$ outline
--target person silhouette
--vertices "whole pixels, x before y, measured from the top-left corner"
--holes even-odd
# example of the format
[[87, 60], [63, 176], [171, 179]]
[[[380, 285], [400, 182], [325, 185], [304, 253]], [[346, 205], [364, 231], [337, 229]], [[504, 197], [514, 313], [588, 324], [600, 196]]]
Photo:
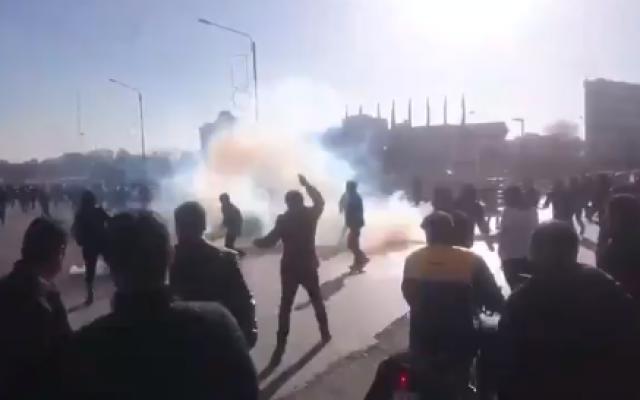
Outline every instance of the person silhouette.
[[320, 192], [308, 182], [304, 175], [299, 175], [299, 182], [305, 189], [312, 201], [312, 206], [308, 207], [304, 205], [304, 199], [301, 191], [293, 190], [286, 193], [285, 200], [287, 211], [277, 217], [274, 228], [264, 237], [255, 240], [254, 245], [259, 248], [266, 248], [273, 247], [281, 240], [283, 244], [283, 253], [281, 261], [281, 278], [282, 290], [278, 321], [277, 344], [272, 359], [272, 364], [278, 364], [281, 360], [285, 350], [290, 327], [290, 317], [296, 293], [299, 286], [303, 286], [308, 294], [318, 322], [322, 339], [325, 343], [331, 340], [327, 315], [320, 289], [318, 272], [319, 262], [316, 252], [315, 241], [317, 223], [323, 211], [325, 203]]

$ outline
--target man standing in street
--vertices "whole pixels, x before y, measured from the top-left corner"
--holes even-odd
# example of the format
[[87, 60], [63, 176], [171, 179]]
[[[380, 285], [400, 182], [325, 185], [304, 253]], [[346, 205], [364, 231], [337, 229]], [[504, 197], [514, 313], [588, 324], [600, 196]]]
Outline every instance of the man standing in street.
[[39, 217], [33, 220], [27, 229], [23, 240], [20, 260], [16, 262], [12, 271], [0, 280], [0, 319], [2, 326], [0, 330], [0, 398], [46, 398], [52, 378], [52, 369], [72, 333], [60, 294], [54, 283], [55, 278], [61, 271], [66, 250], [67, 236], [63, 228], [58, 223], [46, 218]]
[[551, 191], [547, 195], [543, 208], [548, 208], [551, 204], [553, 220], [564, 221], [573, 226], [572, 218], [573, 216], [573, 211], [572, 200], [568, 189], [562, 179], [557, 179], [554, 183]]
[[169, 273], [170, 288], [173, 294], [184, 301], [215, 301], [226, 307], [235, 318], [245, 337], [247, 344], [251, 349], [257, 341], [257, 325], [255, 321], [255, 303], [239, 268], [236, 254], [229, 251], [225, 251], [213, 246], [203, 239], [203, 234], [206, 228], [206, 213], [203, 207], [197, 202], [186, 202], [179, 206], [174, 212], [177, 241], [174, 251], [173, 261]]
[[255, 369], [241, 332], [234, 318], [223, 305], [208, 301], [191, 302], [175, 301], [166, 285], [166, 275], [171, 256], [169, 232], [158, 217], [150, 212], [144, 211], [119, 213], [108, 222], [106, 234], [106, 259], [115, 287], [111, 312], [98, 318], [75, 333], [63, 357], [60, 383], [64, 393], [50, 398], [93, 399], [223, 399], [258, 400], [258, 387]]
[[302, 192], [293, 189], [285, 194], [285, 201], [288, 211], [278, 216], [274, 227], [265, 237], [255, 240], [254, 244], [260, 248], [267, 248], [275, 246], [281, 239], [283, 243], [283, 255], [281, 261], [281, 279], [282, 291], [278, 322], [277, 345], [271, 360], [271, 365], [278, 365], [284, 353], [290, 326], [290, 315], [298, 286], [302, 285], [307, 291], [318, 322], [323, 343], [331, 340], [326, 311], [320, 290], [318, 273], [319, 261], [316, 253], [315, 242], [317, 223], [323, 211], [325, 203], [319, 191], [306, 180], [305, 176], [299, 175], [299, 182], [305, 189], [312, 201], [312, 207], [305, 206]]
[[525, 201], [526, 205], [531, 208], [537, 209], [540, 201], [540, 193], [535, 187], [533, 179], [526, 177], [523, 182], [522, 188]]
[[222, 206], [221, 209], [223, 217], [222, 225], [225, 227], [226, 231], [224, 244], [226, 248], [236, 251], [241, 257], [245, 255], [245, 252], [236, 248], [235, 243], [237, 237], [241, 235], [243, 222], [243, 217], [239, 209], [231, 202], [230, 197], [227, 193], [222, 193], [219, 198]]
[[72, 231], [77, 242], [82, 250], [82, 254], [85, 266], [85, 280], [87, 291], [86, 305], [92, 304], [94, 300], [94, 283], [98, 259], [99, 256], [104, 253], [106, 226], [109, 216], [103, 208], [98, 205], [95, 195], [91, 191], [87, 190], [82, 193], [81, 202], [73, 222]]
[[341, 201], [341, 212], [344, 212], [345, 218], [345, 225], [349, 230], [347, 240], [347, 246], [354, 256], [354, 261], [351, 267], [351, 271], [361, 271], [368, 260], [365, 254], [360, 247], [360, 236], [361, 230], [364, 225], [364, 217], [363, 202], [361, 197], [357, 190], [357, 182], [353, 181], [347, 181], [346, 186], [346, 191], [343, 197], [344, 201]]
[[49, 218], [51, 217], [50, 210], [50, 197], [48, 192], [47, 191], [46, 187], [42, 186], [42, 187], [38, 189], [38, 201], [41, 208], [42, 215], [45, 217]]

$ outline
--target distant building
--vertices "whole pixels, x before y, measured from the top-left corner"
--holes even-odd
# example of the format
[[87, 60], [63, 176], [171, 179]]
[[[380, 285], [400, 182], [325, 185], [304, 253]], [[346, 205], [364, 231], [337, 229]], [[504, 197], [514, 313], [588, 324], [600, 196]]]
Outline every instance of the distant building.
[[500, 175], [504, 168], [503, 157], [506, 151], [505, 146], [505, 140], [508, 133], [508, 128], [504, 122], [488, 122], [486, 123], [470, 123], [462, 125], [442, 125], [411, 127], [403, 125], [389, 131], [387, 147], [387, 172], [402, 176], [406, 179], [413, 177], [429, 177], [434, 180], [439, 180], [449, 176], [455, 180], [464, 181], [476, 181], [492, 176]]
[[383, 167], [384, 151], [389, 130], [387, 120], [379, 117], [374, 117], [364, 114], [359, 114], [352, 116], [345, 116], [341, 127], [328, 130], [323, 136], [323, 143], [341, 158], [349, 162], [354, 169], [362, 174], [359, 178], [364, 180], [364, 174], [368, 177], [376, 177], [382, 173]]
[[515, 138], [508, 142], [509, 152], [512, 163], [512, 175], [521, 178], [545, 179], [549, 180], [582, 174], [585, 170], [584, 143], [579, 136], [564, 135], [560, 133], [544, 134], [533, 133], [529, 132]]
[[640, 166], [640, 85], [601, 79], [584, 81], [585, 97], [585, 137], [587, 149], [587, 155], [591, 163], [602, 168], [631, 168]]
[[345, 115], [341, 129], [332, 130], [325, 135], [325, 143], [353, 165], [360, 175], [369, 178], [376, 174], [376, 181], [387, 182], [391, 186], [401, 186], [418, 179], [433, 182], [445, 180], [470, 181], [478, 181], [491, 176], [499, 176], [504, 172], [507, 154], [505, 139], [508, 133], [507, 125], [503, 122], [469, 123], [422, 126], [414, 126], [410, 118], [403, 122], [395, 123], [395, 107], [392, 107], [391, 124], [385, 119], [360, 113], [352, 116]]
[[237, 120], [235, 116], [231, 112], [227, 111], [221, 111], [218, 116], [215, 122], [211, 123], [205, 123], [199, 128], [201, 148], [202, 153], [205, 154], [208, 148], [209, 143], [212, 137], [218, 133], [230, 130], [233, 128]]

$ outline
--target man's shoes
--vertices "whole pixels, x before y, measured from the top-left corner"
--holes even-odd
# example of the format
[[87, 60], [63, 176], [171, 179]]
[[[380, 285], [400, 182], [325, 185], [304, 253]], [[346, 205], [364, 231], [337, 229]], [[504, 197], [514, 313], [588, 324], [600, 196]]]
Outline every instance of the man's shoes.
[[365, 266], [369, 260], [369, 259], [365, 257], [360, 259], [354, 261], [354, 262], [350, 267], [350, 271], [354, 273], [359, 273], [363, 272]]
[[321, 339], [324, 344], [328, 343], [332, 340], [332, 336], [329, 331], [328, 329], [321, 331]]
[[370, 260], [365, 254], [363, 254], [355, 258], [354, 265], [360, 267], [361, 270]]

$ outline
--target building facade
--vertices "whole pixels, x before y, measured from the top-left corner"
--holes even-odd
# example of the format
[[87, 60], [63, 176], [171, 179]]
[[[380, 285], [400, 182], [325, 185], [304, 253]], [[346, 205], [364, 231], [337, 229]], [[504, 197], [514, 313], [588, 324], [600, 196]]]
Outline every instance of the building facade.
[[342, 129], [331, 131], [325, 136], [325, 143], [355, 166], [356, 171], [362, 170], [369, 179], [374, 171], [377, 182], [391, 182], [388, 186], [399, 187], [418, 180], [425, 182], [425, 187], [435, 182], [451, 181], [466, 182], [479, 182], [491, 176], [502, 176], [505, 168], [507, 126], [504, 122], [471, 123], [413, 126], [410, 119], [396, 124], [393, 111], [390, 124], [386, 119], [362, 114], [344, 117]]
[[587, 155], [591, 164], [600, 168], [636, 168], [640, 166], [640, 85], [601, 79], [584, 81], [585, 99], [585, 138], [587, 150]]

